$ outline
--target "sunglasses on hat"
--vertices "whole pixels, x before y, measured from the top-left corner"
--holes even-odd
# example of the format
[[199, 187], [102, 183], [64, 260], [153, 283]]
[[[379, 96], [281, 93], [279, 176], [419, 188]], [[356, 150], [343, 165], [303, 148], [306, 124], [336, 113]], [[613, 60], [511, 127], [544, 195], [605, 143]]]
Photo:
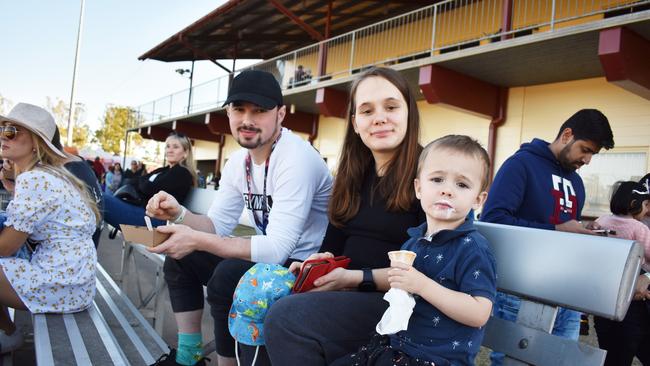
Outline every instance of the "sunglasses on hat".
[[1, 136], [8, 139], [9, 140], [13, 140], [16, 136], [18, 132], [22, 132], [19, 130], [14, 126], [0, 126], [0, 136]]

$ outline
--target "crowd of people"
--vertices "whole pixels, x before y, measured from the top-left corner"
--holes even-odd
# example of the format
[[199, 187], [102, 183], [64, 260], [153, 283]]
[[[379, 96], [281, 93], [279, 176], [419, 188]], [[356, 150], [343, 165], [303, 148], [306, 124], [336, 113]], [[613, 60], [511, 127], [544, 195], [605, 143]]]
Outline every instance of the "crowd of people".
[[[2, 157], [12, 162], [0, 173], [1, 182], [15, 188], [0, 242], [0, 353], [14, 349], [22, 342], [7, 314], [6, 307], [42, 312], [71, 312], [86, 309], [94, 294], [94, 266], [96, 255], [91, 237], [102, 217], [96, 206], [103, 205], [104, 219], [114, 228], [121, 224], [144, 225], [144, 215], [152, 217], [157, 230], [171, 237], [149, 251], [165, 255], [164, 274], [178, 331], [177, 347], [156, 361], [156, 365], [205, 365], [201, 324], [205, 287], [213, 321], [218, 364], [294, 365], [471, 365], [479, 350], [489, 315], [515, 321], [521, 299], [497, 291], [497, 266], [488, 242], [473, 226], [477, 211], [481, 221], [590, 235], [609, 228], [611, 236], [639, 241], [645, 247], [645, 261], [627, 317], [621, 322], [595, 317], [595, 326], [600, 347], [608, 351], [605, 365], [629, 365], [635, 356], [650, 365], [650, 314], [645, 299], [650, 297], [650, 174], [638, 181], [622, 182], [613, 188], [609, 214], [585, 226], [581, 221], [586, 192], [577, 171], [601, 151], [614, 147], [614, 137], [606, 116], [596, 109], [581, 109], [562, 123], [553, 142], [533, 138], [505, 161], [490, 184], [490, 156], [476, 140], [466, 135], [447, 135], [422, 146], [419, 142], [420, 120], [416, 98], [402, 74], [390, 68], [371, 68], [355, 80], [350, 91], [345, 136], [334, 180], [318, 152], [307, 142], [281, 125], [287, 113], [280, 86], [271, 73], [246, 70], [234, 78], [224, 105], [234, 139], [243, 147], [231, 155], [222, 172], [216, 197], [206, 216], [194, 214], [181, 205], [191, 188], [199, 184], [189, 137], [173, 132], [165, 141], [166, 166], [143, 175], [136, 162], [124, 173], [118, 163], [104, 172], [93, 162], [94, 173], [105, 178], [106, 190], [97, 192], [98, 179], [85, 186], [68, 165], [78, 160], [62, 151], [53, 118], [41, 108], [20, 104], [1, 120]], [[348, 267], [339, 267], [316, 279], [311, 291], [283, 296], [309, 260], [329, 261], [342, 255], [350, 259]], [[411, 294], [412, 313], [401, 328], [386, 330], [382, 315], [389, 307], [384, 295], [393, 288]], [[580, 313], [560, 308], [552, 333], [577, 340], [580, 328]], [[243, 210], [255, 225], [256, 234], [248, 238], [231, 236]], [[417, 254], [412, 265], [388, 260], [388, 251], [407, 250]], [[255, 286], [262, 297], [248, 304], [244, 292]], [[503, 363], [503, 354], [492, 353], [493, 366]], [[27, 245], [27, 256], [14, 254]], [[63, 228], [76, 239], [60, 236]], [[15, 172], [15, 183], [10, 182], [9, 171]]]

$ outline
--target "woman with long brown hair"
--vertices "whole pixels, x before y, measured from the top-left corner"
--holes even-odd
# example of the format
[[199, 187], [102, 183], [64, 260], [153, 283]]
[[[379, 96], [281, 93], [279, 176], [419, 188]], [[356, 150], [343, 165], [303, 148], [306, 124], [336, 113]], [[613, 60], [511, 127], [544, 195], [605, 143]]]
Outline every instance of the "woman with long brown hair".
[[[417, 159], [422, 148], [419, 142], [419, 115], [414, 94], [410, 90], [404, 77], [396, 71], [388, 68], [373, 68], [358, 78], [351, 87], [346, 133], [329, 207], [330, 223], [320, 252], [308, 259], [345, 255], [352, 259], [348, 269], [339, 268], [315, 281], [316, 288], [312, 291], [283, 298], [273, 305], [265, 321], [267, 351], [273, 364], [323, 365], [357, 349], [373, 334], [376, 325], [388, 304], [382, 300], [383, 292], [387, 290], [388, 251], [398, 250], [407, 237], [406, 230], [422, 223], [426, 219], [416, 200], [413, 183], [416, 173]], [[291, 266], [294, 272], [300, 268], [300, 263]]]

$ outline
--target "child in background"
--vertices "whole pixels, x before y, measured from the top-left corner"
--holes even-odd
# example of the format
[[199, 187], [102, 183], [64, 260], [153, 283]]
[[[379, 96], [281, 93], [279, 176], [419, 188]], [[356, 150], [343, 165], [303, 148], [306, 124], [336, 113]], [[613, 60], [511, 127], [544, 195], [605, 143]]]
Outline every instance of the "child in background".
[[[645, 365], [650, 365], [650, 317], [645, 302], [636, 298], [631, 303], [623, 322], [618, 322], [596, 316], [594, 317], [595, 327], [600, 348], [607, 351], [605, 366], [620, 366], [631, 365], [635, 356]], [[643, 245], [645, 250], [645, 263], [643, 267], [647, 272], [650, 268], [650, 229], [640, 221], [648, 212], [650, 201], [650, 193], [647, 186], [633, 181], [621, 182], [611, 199], [610, 204], [611, 215], [599, 217], [596, 221], [600, 226], [606, 229], [614, 230], [616, 234], [610, 236], [637, 241]]]
[[489, 157], [479, 143], [469, 137], [460, 135], [449, 135], [431, 142], [420, 155], [415, 182], [415, 190], [428, 221], [419, 227], [408, 229], [410, 238], [401, 248], [418, 253], [413, 266], [395, 263], [388, 273], [388, 281], [391, 287], [399, 288], [416, 295], [416, 304], [409, 321], [408, 329], [389, 336], [375, 335], [369, 345], [363, 347], [356, 353], [339, 359], [332, 365], [473, 365], [483, 337], [483, 327], [489, 318], [496, 293], [496, 263], [487, 241], [475, 228], [469, 211], [481, 208], [487, 197]]

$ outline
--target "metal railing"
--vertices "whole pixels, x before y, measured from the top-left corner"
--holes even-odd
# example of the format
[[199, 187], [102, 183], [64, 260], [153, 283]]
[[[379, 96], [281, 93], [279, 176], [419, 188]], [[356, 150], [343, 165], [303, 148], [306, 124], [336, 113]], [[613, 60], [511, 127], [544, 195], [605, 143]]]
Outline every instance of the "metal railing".
[[[254, 65], [237, 70], [236, 73], [249, 69], [264, 70], [274, 74], [283, 89], [297, 88], [331, 79], [350, 76], [372, 66], [386, 66], [487, 44], [509, 38], [554, 31], [558, 29], [596, 21], [642, 5], [650, 4], [650, 0], [516, 0], [512, 4], [509, 29], [503, 29], [504, 0], [449, 0], [418, 9], [261, 62]], [[149, 122], [206, 110], [222, 104], [227, 95], [229, 74], [193, 87], [191, 104], [188, 109], [188, 89], [170, 95], [145, 104], [137, 108], [141, 121]], [[324, 65], [319, 65], [319, 60], [324, 60]], [[318, 75], [319, 66], [324, 71]]]

